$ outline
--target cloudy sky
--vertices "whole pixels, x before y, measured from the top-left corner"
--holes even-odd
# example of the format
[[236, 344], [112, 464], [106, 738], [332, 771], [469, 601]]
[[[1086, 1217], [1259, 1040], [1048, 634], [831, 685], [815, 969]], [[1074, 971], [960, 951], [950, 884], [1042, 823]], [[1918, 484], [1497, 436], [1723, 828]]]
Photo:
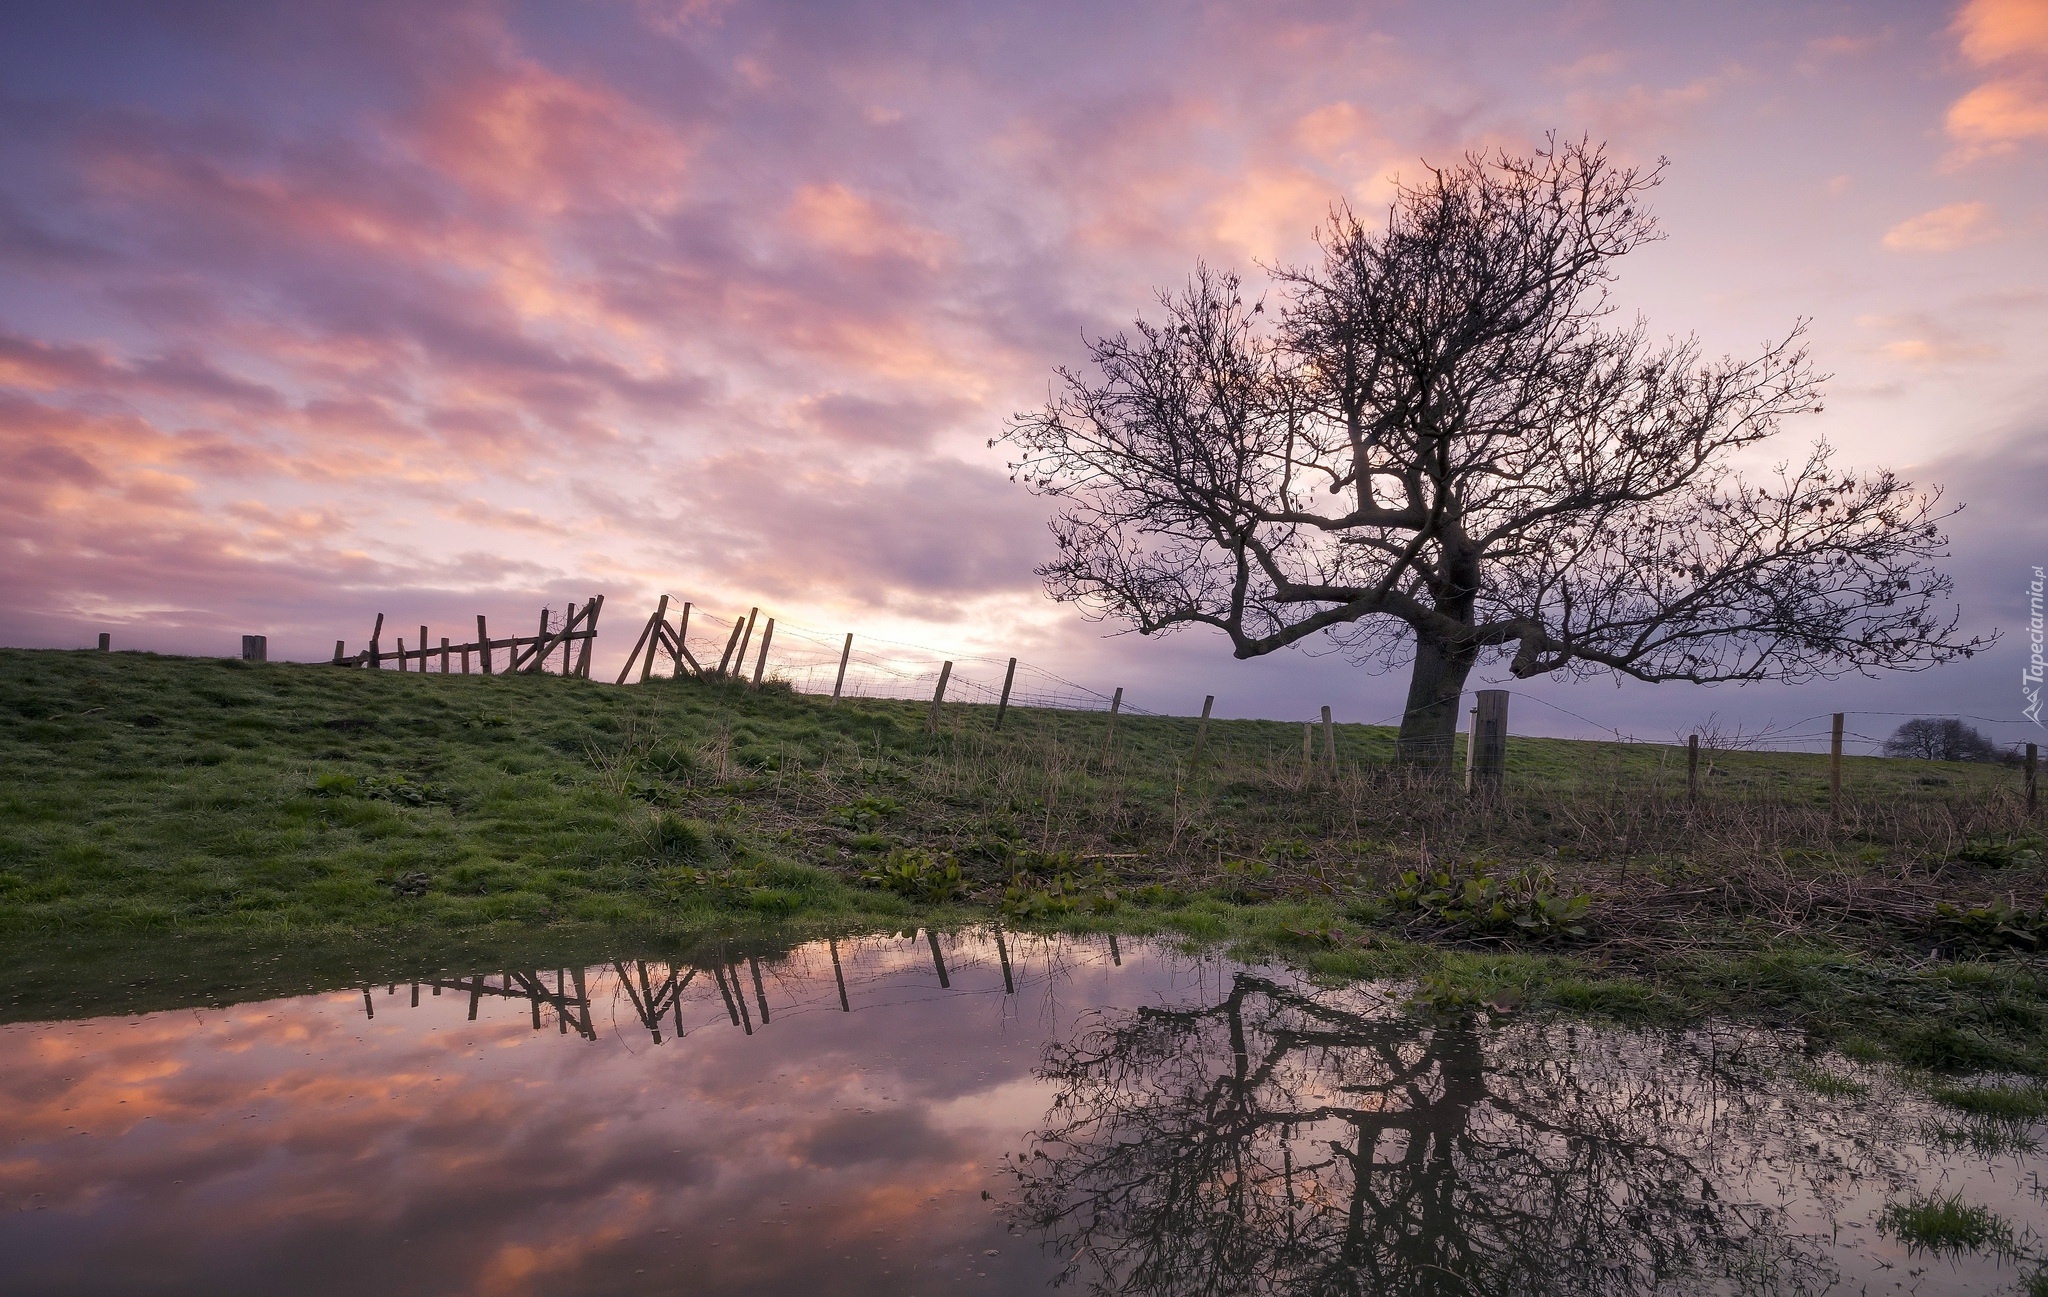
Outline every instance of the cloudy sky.
[[1837, 708], [1960, 712], [2018, 724], [2028, 576], [2048, 545], [2048, 0], [1839, 4], [1056, 4], [720, 3], [11, 5], [0, 24], [0, 643], [69, 647], [111, 629], [119, 647], [229, 653], [243, 631], [269, 633], [274, 656], [317, 657], [364, 638], [373, 613], [447, 633], [483, 612], [508, 623], [599, 591], [609, 600], [599, 662], [620, 662], [655, 593], [966, 653], [1012, 654], [1156, 710], [1191, 711], [1211, 691], [1225, 714], [1295, 717], [1326, 701], [1355, 721], [1399, 711], [1403, 679], [1301, 651], [1244, 665], [1211, 639], [1118, 637], [1045, 599], [1030, 569], [1048, 554], [1047, 503], [1013, 487], [990, 440], [1096, 332], [1123, 326], [1194, 265], [1298, 261], [1331, 200], [1382, 208], [1395, 178], [1472, 148], [1525, 148], [1553, 129], [1671, 169], [1655, 203], [1668, 237], [1622, 264], [1621, 302], [1658, 332], [1697, 332], [1710, 351], [1746, 351], [1808, 318], [1828, 409], [1784, 433], [1783, 455], [1824, 434], [1851, 464], [1892, 466], [1962, 502], [1952, 563], [1969, 624], [2008, 634], [1988, 658], [1910, 678], [1779, 689], [1525, 685], [1519, 730], [1668, 736], [1714, 713], [1753, 726]]

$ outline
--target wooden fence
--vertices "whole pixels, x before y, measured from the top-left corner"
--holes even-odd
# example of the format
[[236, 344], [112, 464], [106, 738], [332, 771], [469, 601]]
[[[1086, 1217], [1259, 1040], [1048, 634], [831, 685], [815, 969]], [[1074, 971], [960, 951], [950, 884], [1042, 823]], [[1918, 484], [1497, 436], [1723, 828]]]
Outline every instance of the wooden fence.
[[473, 658], [483, 674], [507, 673], [541, 674], [559, 651], [561, 675], [588, 679], [593, 643], [604, 598], [601, 594], [580, 605], [570, 604], [560, 628], [550, 629], [550, 609], [543, 608], [535, 635], [491, 638], [485, 615], [477, 616], [477, 639], [457, 645], [444, 636], [436, 647], [429, 644], [428, 627], [423, 625], [413, 648], [398, 637], [395, 650], [385, 651], [380, 643], [385, 617], [378, 614], [366, 648], [354, 654], [347, 653], [346, 641], [336, 640], [332, 665], [381, 669], [385, 662], [395, 662], [400, 671], [416, 670], [424, 673], [437, 661], [440, 672], [471, 674]]

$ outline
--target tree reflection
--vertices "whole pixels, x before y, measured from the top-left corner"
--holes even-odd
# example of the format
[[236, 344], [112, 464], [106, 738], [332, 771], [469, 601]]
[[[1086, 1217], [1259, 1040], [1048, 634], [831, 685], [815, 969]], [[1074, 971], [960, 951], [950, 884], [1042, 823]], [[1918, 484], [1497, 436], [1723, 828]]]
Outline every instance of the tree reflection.
[[[1072, 1261], [1065, 1275], [1103, 1292], [1159, 1294], [1290, 1294], [1637, 1293], [1665, 1287], [1795, 1291], [1825, 1287], [1827, 1278], [1774, 1210], [1735, 1203], [1715, 1188], [1758, 1168], [1782, 1173], [1791, 1165], [1766, 1132], [1790, 1114], [1752, 1087], [1733, 1086], [1711, 1040], [1600, 1033], [1559, 1023], [1483, 1028], [1473, 1019], [1431, 1025], [1240, 973], [1220, 1004], [1110, 1016], [1070, 1043], [1051, 1047], [1043, 1074], [1059, 1088], [1038, 1148], [1015, 1164], [1021, 1215]], [[1845, 1168], [1817, 1146], [1793, 1149], [1801, 1176], [1825, 1183]]]

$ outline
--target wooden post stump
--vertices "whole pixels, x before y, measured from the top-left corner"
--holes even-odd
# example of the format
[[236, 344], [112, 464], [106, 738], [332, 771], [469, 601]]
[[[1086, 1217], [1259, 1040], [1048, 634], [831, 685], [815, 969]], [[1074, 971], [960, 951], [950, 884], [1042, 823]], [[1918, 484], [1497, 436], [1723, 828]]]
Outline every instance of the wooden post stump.
[[1478, 791], [1497, 795], [1504, 783], [1509, 690], [1479, 690], [1476, 696], [1477, 704], [1474, 715], [1473, 750], [1470, 760], [1473, 787]]
[[853, 632], [846, 634], [831, 700], [835, 703], [841, 699], [843, 686], [850, 658], [850, 653], [854, 638]]
[[949, 680], [953, 664], [949, 659], [943, 663], [942, 667], [928, 715], [927, 728], [929, 732], [937, 733], [941, 707]]
[[243, 635], [241, 656], [243, 661], [263, 662], [267, 660], [267, 637], [262, 635]]
[[1002, 726], [1008, 708], [1018, 659], [1014, 656], [1009, 658], [998, 707], [994, 727], [999, 730]]

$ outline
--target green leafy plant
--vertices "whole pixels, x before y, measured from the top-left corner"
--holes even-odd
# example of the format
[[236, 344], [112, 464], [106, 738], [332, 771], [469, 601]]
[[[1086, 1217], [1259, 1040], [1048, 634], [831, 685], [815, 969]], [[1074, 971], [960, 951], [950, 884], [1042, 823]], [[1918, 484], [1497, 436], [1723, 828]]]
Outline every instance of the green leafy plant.
[[887, 820], [900, 816], [905, 809], [897, 799], [884, 796], [864, 796], [850, 804], [836, 809], [829, 814], [828, 821], [835, 826], [863, 833], [871, 833]]
[[1098, 913], [1112, 912], [1121, 904], [1122, 898], [1116, 880], [1099, 865], [1090, 874], [1082, 875], [1072, 870], [1060, 870], [1048, 876], [1017, 872], [1005, 890], [1002, 905], [1004, 913], [1012, 918], [1031, 919], [1057, 917], [1085, 908]]
[[2042, 857], [2043, 840], [2032, 833], [1999, 837], [1971, 837], [1954, 857], [1959, 861], [1992, 868], [2024, 867], [2040, 864]]
[[1434, 926], [1493, 936], [1524, 935], [1537, 938], [1582, 937], [1587, 933], [1582, 921], [1591, 909], [1592, 898], [1584, 893], [1559, 894], [1554, 873], [1543, 865], [1516, 870], [1500, 868], [1498, 862], [1481, 859], [1464, 866], [1454, 865], [1404, 873], [1382, 899], [1390, 910], [1412, 915]]
[[2048, 939], [2048, 897], [2032, 909], [2020, 908], [2008, 900], [1973, 906], [1947, 902], [1937, 902], [1933, 926], [1944, 943], [1965, 948], [2039, 950]]
[[934, 854], [922, 848], [899, 847], [890, 850], [884, 861], [861, 875], [862, 881], [907, 897], [934, 902], [950, 900], [962, 890], [963, 880], [956, 860], [948, 853]]

